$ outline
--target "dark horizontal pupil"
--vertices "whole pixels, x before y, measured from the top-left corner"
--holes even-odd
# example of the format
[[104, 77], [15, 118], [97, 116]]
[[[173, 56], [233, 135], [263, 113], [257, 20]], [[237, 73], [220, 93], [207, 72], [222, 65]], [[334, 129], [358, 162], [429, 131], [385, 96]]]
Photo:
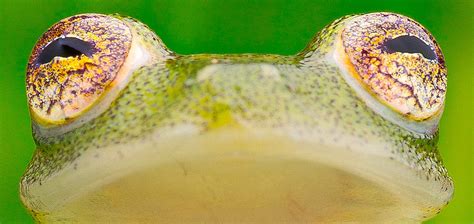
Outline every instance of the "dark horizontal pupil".
[[42, 64], [50, 62], [54, 57], [72, 57], [76, 56], [85, 55], [89, 57], [93, 54], [93, 48], [91, 44], [85, 41], [72, 37], [66, 37], [64, 38], [59, 38], [50, 43], [47, 47], [43, 49], [37, 59], [37, 64]]
[[414, 36], [404, 35], [405, 36], [400, 36], [390, 40], [386, 41], [383, 45], [383, 49], [388, 53], [400, 52], [405, 53], [419, 53], [423, 55], [426, 59], [434, 60], [437, 58], [435, 53], [430, 46], [425, 43], [425, 42]]

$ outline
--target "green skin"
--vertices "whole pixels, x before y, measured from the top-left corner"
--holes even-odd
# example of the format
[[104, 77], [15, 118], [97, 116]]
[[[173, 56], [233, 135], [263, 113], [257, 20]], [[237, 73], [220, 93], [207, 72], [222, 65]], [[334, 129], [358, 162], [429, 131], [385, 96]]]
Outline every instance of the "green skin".
[[[283, 136], [298, 135], [321, 144], [352, 150], [363, 149], [369, 145], [383, 146], [380, 150], [388, 154], [390, 159], [417, 171], [422, 179], [442, 183], [440, 191], [452, 191], [452, 184], [442, 163], [437, 149], [438, 133], [416, 133], [391, 122], [369, 108], [342, 76], [340, 68], [324, 56], [331, 48], [336, 22], [318, 34], [300, 54], [290, 56], [245, 54], [235, 55], [216, 55], [212, 54], [182, 55], [171, 53], [170, 57], [153, 62], [134, 71], [130, 81], [105, 112], [64, 134], [53, 136], [44, 135], [38, 130], [42, 128], [33, 122], [33, 133], [37, 148], [35, 155], [21, 181], [22, 196], [24, 201], [28, 201], [27, 189], [32, 186], [46, 182], [51, 175], [72, 164], [87, 150], [148, 140], [151, 134], [155, 138], [181, 125], [192, 125], [197, 131], [196, 136], [230, 127], [238, 127], [244, 131], [271, 130]], [[165, 47], [148, 28], [132, 19], [119, 17], [133, 28], [148, 45], [153, 52]], [[433, 212], [439, 212], [440, 207]]]

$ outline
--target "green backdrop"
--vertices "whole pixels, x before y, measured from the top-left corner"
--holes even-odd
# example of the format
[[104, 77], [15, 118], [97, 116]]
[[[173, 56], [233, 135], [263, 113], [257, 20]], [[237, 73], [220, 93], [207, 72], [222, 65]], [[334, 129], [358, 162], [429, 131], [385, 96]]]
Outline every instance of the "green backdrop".
[[414, 18], [430, 30], [437, 39], [443, 50], [448, 64], [449, 86], [445, 111], [440, 127], [441, 135], [439, 145], [444, 162], [455, 182], [455, 195], [453, 201], [431, 223], [474, 223], [473, 174], [473, 96], [473, 1], [416, 1], [412, 0], [386, 1], [314, 1], [223, 1], [219, 0], [197, 1], [142, 1], [132, 0], [110, 1], [93, 0], [85, 1], [0, 1], [0, 223], [29, 223], [33, 221], [22, 207], [18, 197], [18, 182], [34, 150], [34, 144], [30, 132], [30, 125], [25, 96], [24, 77], [28, 56], [37, 38], [51, 25], [62, 18], [79, 13], [93, 12], [102, 13], [119, 13], [135, 17], [147, 24], [160, 36], [170, 49], [182, 54], [201, 53], [262, 53], [293, 54], [302, 49], [315, 33], [328, 23], [346, 14], [380, 11], [397, 12]]

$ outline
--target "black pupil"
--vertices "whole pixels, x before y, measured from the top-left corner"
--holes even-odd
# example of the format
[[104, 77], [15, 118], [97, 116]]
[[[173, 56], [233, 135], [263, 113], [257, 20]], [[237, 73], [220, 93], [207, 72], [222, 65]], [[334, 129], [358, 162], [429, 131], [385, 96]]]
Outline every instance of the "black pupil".
[[419, 53], [423, 55], [426, 59], [434, 60], [437, 58], [435, 53], [432, 48], [423, 41], [418, 38], [414, 36], [404, 35], [405, 36], [400, 36], [390, 40], [386, 41], [383, 46], [383, 49], [388, 53], [400, 52], [405, 53]]
[[66, 37], [64, 38], [59, 38], [50, 43], [47, 47], [43, 49], [37, 59], [37, 63], [42, 64], [50, 62], [54, 57], [72, 57], [76, 56], [85, 55], [89, 57], [93, 54], [93, 48], [91, 44], [85, 41], [72, 37]]

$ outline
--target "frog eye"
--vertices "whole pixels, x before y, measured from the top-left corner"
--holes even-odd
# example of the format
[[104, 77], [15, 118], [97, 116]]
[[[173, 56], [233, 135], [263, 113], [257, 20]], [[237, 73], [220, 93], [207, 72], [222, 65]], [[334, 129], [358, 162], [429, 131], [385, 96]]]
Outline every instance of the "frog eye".
[[75, 119], [103, 99], [106, 93], [116, 88], [124, 77], [123, 68], [132, 45], [132, 33], [128, 26], [120, 20], [109, 16], [94, 14], [84, 14], [70, 17], [62, 20], [51, 27], [48, 31], [44, 33], [35, 46], [30, 57], [27, 70], [26, 81], [27, 94], [29, 106], [33, 119], [38, 123], [45, 125], [53, 125], [62, 124]]
[[[350, 17], [344, 25], [336, 43], [335, 58], [344, 69], [350, 83], [354, 84], [365, 92], [368, 97], [375, 98], [378, 103], [367, 103], [374, 107], [385, 107], [393, 111], [405, 120], [419, 122], [438, 117], [443, 108], [447, 82], [447, 72], [443, 56], [437, 43], [431, 34], [420, 24], [407, 17], [391, 13], [374, 13]], [[374, 108], [378, 111], [387, 111], [386, 109]]]

